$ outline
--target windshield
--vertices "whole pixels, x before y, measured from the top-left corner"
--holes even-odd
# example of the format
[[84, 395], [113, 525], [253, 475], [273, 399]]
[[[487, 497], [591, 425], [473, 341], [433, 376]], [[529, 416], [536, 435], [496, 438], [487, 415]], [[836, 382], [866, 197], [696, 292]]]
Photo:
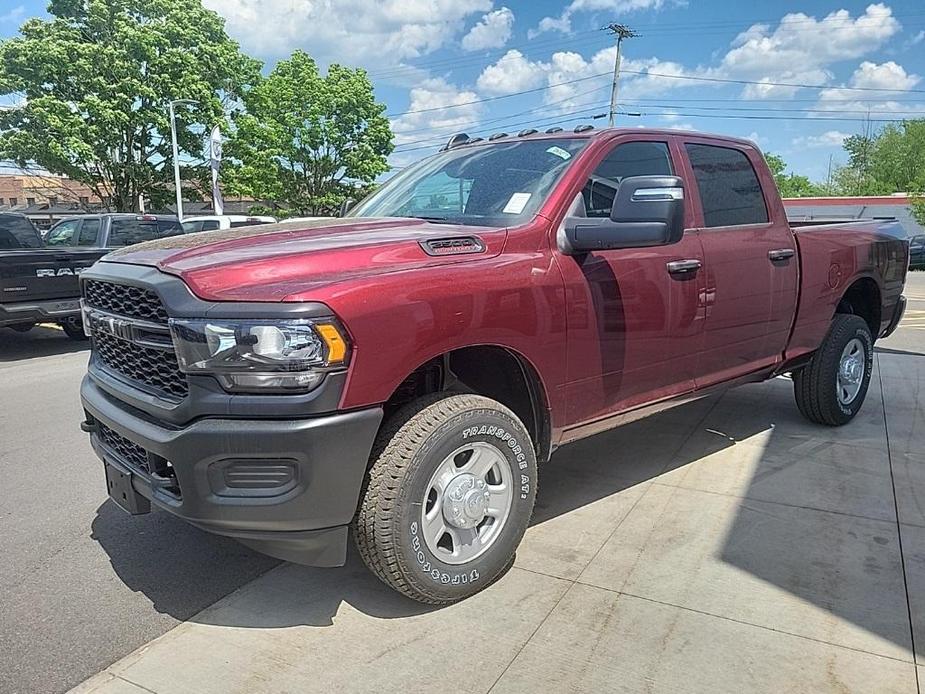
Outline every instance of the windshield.
[[556, 138], [501, 142], [446, 151], [418, 163], [390, 180], [350, 212], [350, 217], [417, 217], [439, 222], [492, 226], [504, 226], [523, 222], [535, 214], [556, 182], [574, 158], [585, 146], [587, 140], [574, 138]]

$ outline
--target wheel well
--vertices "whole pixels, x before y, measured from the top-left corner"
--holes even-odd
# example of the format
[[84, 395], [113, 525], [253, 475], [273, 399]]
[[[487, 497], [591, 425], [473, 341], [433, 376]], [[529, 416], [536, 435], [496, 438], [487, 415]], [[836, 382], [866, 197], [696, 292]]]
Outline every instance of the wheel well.
[[881, 306], [880, 291], [876, 282], [870, 278], [862, 278], [853, 283], [844, 294], [837, 307], [836, 313], [856, 315], [864, 319], [867, 323], [875, 340], [879, 334], [881, 322]]
[[534, 443], [538, 461], [546, 461], [551, 453], [550, 423], [542, 384], [534, 368], [524, 358], [505, 348], [494, 346], [475, 346], [455, 350], [430, 360], [416, 369], [399, 385], [385, 405], [386, 418], [403, 405], [418, 397], [434, 392], [458, 390], [476, 393], [500, 402], [513, 411], [524, 424]]

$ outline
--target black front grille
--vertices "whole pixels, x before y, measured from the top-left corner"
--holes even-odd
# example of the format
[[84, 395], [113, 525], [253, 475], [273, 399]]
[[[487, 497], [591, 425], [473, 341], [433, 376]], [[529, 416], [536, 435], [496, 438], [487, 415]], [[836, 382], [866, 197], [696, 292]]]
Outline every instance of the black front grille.
[[188, 393], [188, 383], [185, 375], [181, 372], [167, 332], [168, 314], [158, 295], [152, 289], [91, 279], [86, 279], [83, 284], [83, 296], [88, 306], [122, 317], [162, 325], [163, 329], [148, 328], [157, 333], [163, 332], [165, 350], [141, 345], [123, 337], [118, 337], [104, 330], [93, 329], [94, 349], [98, 364], [108, 370], [159, 394], [172, 398], [184, 398]]
[[171, 351], [147, 348], [99, 331], [94, 331], [94, 339], [97, 356], [106, 367], [129, 379], [139, 382], [169, 395], [180, 398], [185, 397], [188, 393], [188, 383], [184, 375], [180, 370], [175, 354]]
[[168, 321], [168, 315], [157, 294], [150, 290], [134, 286], [117, 284], [96, 280], [85, 280], [83, 288], [84, 298], [89, 306], [120, 315], [166, 325]]
[[97, 422], [98, 431], [102, 443], [107, 447], [122, 461], [143, 472], [149, 472], [148, 455], [144, 448], [132, 442], [101, 423]]

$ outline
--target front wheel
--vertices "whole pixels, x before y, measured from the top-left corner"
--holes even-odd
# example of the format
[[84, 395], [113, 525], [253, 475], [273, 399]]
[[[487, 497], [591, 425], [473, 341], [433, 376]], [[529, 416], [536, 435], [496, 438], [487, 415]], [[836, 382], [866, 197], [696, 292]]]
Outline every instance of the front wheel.
[[873, 363], [873, 341], [869, 327], [861, 317], [847, 314], [837, 314], [823, 343], [807, 365], [793, 375], [795, 397], [800, 412], [810, 421], [831, 426], [840, 426], [852, 420], [862, 406], [869, 386]]
[[515, 414], [498, 402], [478, 395], [441, 393], [421, 398], [399, 411], [381, 431], [373, 450], [372, 465], [354, 525], [355, 540], [364, 562], [386, 584], [416, 601], [431, 604], [446, 604], [461, 600], [487, 587], [508, 568], [530, 520], [535, 499], [537, 473], [534, 446], [526, 430]]

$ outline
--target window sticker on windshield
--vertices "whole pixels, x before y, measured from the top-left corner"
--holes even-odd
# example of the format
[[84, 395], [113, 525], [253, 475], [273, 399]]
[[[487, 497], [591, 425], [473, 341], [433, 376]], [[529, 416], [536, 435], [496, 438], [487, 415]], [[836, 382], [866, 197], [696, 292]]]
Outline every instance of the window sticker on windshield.
[[512, 214], [521, 214], [531, 196], [531, 193], [518, 192], [513, 194], [507, 203], [503, 210], [503, 213]]
[[567, 160], [571, 158], [571, 154], [567, 151], [557, 146], [552, 146], [546, 150], [546, 152], [562, 158], [563, 160]]

